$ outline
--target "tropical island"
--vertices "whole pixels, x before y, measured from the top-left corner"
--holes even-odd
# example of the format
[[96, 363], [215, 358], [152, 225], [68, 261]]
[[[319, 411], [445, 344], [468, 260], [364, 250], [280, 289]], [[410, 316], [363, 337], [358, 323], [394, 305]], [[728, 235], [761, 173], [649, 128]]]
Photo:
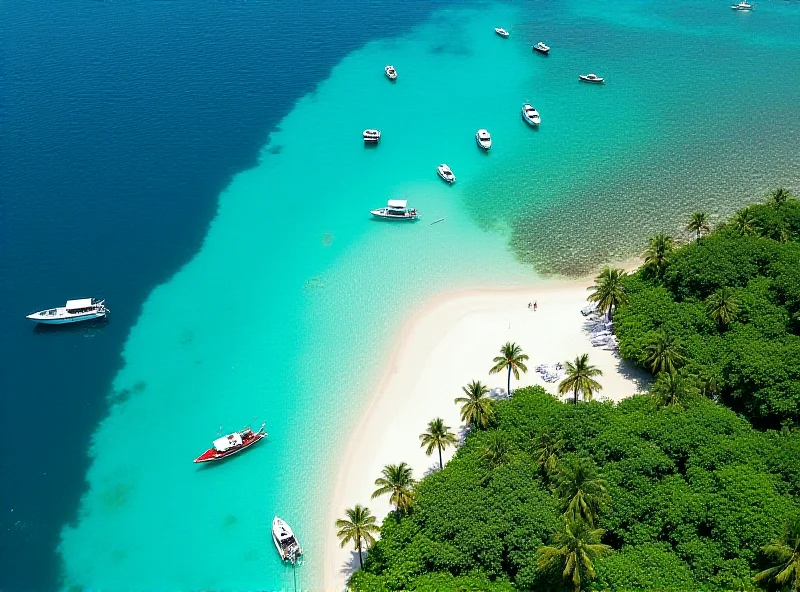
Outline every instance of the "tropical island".
[[[466, 429], [459, 435], [440, 417], [433, 417], [422, 434], [410, 434], [438, 467], [419, 480], [405, 462], [387, 465], [376, 476], [373, 499], [389, 498], [393, 509], [380, 524], [365, 504], [352, 505], [334, 524], [342, 546], [354, 549], [359, 568], [349, 579], [349, 589], [368, 591], [413, 590], [467, 591], [560, 590], [800, 590], [800, 202], [784, 189], [776, 189], [765, 203], [746, 207], [712, 231], [707, 215], [698, 211], [686, 223], [693, 240], [682, 246], [665, 233], [652, 238], [637, 272], [608, 267], [598, 275], [587, 296], [612, 323], [622, 358], [652, 375], [646, 392], [614, 400], [595, 401], [603, 386], [603, 371], [593, 364], [594, 352], [567, 361], [555, 394], [539, 386], [510, 389], [532, 363], [521, 343], [507, 342], [486, 366], [507, 378], [508, 395], [499, 399], [478, 379], [467, 383], [454, 401]], [[455, 449], [455, 455], [447, 462], [442, 452]]]

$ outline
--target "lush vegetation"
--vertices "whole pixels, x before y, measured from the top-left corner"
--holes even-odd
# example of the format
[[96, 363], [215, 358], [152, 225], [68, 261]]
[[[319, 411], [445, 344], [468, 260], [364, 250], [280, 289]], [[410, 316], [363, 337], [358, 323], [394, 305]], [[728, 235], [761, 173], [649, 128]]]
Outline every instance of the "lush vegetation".
[[[584, 576], [583, 590], [745, 590], [754, 588], [753, 576], [775, 565], [761, 547], [780, 541], [787, 521], [800, 512], [800, 434], [794, 431], [760, 432], [729, 410], [701, 397], [684, 407], [659, 407], [655, 398], [644, 394], [616, 405], [592, 402], [567, 406], [538, 388], [518, 389], [512, 399], [495, 403], [494, 427], [473, 432], [445, 468], [421, 481], [415, 489], [414, 502], [403, 515], [388, 515], [381, 529], [381, 537], [350, 584], [354, 590], [559, 590], [562, 585], [561, 570], [550, 570], [539, 560], [557, 558], [578, 534], [589, 545], [609, 545], [611, 553], [598, 546], [591, 562], [596, 579]], [[500, 440], [506, 445], [505, 460], [498, 463], [486, 459], [486, 452]], [[593, 518], [580, 521], [581, 513]], [[577, 492], [584, 498], [573, 502]]]
[[[686, 225], [694, 240], [681, 248], [665, 233], [650, 239], [642, 268], [633, 275], [607, 267], [597, 278], [588, 298], [614, 323], [622, 355], [654, 373], [651, 392], [614, 404], [592, 402], [600, 373], [583, 354], [569, 363], [558, 393], [571, 395], [574, 404], [563, 404], [539, 387], [519, 389], [509, 401], [495, 401], [484, 384], [473, 380], [456, 400], [469, 434], [451, 462], [442, 467], [442, 448], [456, 444], [456, 437], [439, 417], [418, 437], [428, 456], [438, 451], [440, 470], [417, 483], [405, 463], [385, 467], [373, 497], [388, 495], [396, 510], [383, 521], [378, 542], [373, 539], [374, 519], [359, 505], [337, 523], [342, 544], [372, 547], [363, 566], [350, 580], [350, 589], [363, 591], [432, 590], [443, 592], [537, 590], [711, 591], [800, 589], [800, 203], [781, 188], [765, 204], [749, 206], [713, 232], [706, 213], [694, 212]], [[490, 372], [506, 372], [509, 391], [512, 372], [518, 380], [528, 358], [517, 344], [506, 343]]]
[[[388, 515], [381, 528], [381, 536], [350, 583], [353, 590], [545, 590], [574, 589], [572, 574], [564, 582], [562, 560], [579, 544], [589, 547], [590, 570], [575, 563], [584, 590], [753, 590], [753, 576], [786, 560], [792, 537], [785, 534], [785, 524], [800, 511], [800, 433], [790, 430], [762, 432], [726, 408], [699, 396], [684, 406], [660, 406], [655, 397], [644, 395], [625, 400], [616, 407], [605, 403], [562, 404], [538, 387], [517, 390], [512, 399], [495, 403], [492, 428], [473, 431], [452, 461], [416, 486], [413, 502], [405, 513]], [[506, 448], [499, 463], [486, 456], [500, 442]], [[761, 548], [772, 544], [780, 546], [781, 556], [773, 558]]]
[[747, 207], [710, 235], [702, 237], [709, 225], [701, 213], [694, 214], [687, 229], [696, 232], [696, 241], [677, 249], [664, 234], [652, 239], [642, 270], [621, 280], [625, 297], [614, 318], [622, 355], [655, 372], [680, 371], [685, 377], [693, 377], [694, 387], [750, 418], [754, 425], [763, 429], [800, 424], [800, 203], [784, 189], [774, 191], [768, 203]]

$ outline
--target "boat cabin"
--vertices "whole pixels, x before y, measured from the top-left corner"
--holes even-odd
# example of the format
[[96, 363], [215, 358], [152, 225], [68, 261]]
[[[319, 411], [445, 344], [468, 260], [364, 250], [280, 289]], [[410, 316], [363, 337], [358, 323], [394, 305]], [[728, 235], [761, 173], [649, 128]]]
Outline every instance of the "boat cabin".
[[220, 452], [224, 452], [236, 447], [241, 446], [243, 442], [242, 437], [239, 433], [234, 433], [221, 438], [219, 438], [213, 441], [213, 446], [216, 451]]
[[66, 304], [66, 311], [71, 314], [79, 314], [93, 311], [97, 308], [97, 304], [90, 297], [85, 299], [69, 300]]

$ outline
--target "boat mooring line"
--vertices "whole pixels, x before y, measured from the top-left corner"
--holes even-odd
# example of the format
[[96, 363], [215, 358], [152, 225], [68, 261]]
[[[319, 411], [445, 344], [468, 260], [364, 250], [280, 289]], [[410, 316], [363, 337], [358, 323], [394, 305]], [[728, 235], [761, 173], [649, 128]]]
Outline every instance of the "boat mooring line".
[[440, 219], [435, 221], [430, 224], [431, 226], [440, 222], [444, 221], [447, 218], [442, 218]]

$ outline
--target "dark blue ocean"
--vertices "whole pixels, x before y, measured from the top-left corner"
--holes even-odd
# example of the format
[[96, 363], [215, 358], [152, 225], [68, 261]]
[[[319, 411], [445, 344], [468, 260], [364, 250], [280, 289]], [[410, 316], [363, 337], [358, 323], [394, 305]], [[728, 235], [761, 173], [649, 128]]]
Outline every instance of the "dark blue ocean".
[[[0, 590], [53, 590], [59, 583], [60, 566], [55, 551], [63, 524], [74, 521], [83, 489], [92, 432], [106, 413], [111, 380], [121, 366], [121, 347], [150, 290], [169, 279], [197, 251], [216, 210], [218, 196], [234, 174], [253, 166], [266, 137], [299, 97], [313, 89], [339, 59], [368, 40], [402, 34], [444, 3], [431, 1], [359, 0], [342, 4], [312, 1], [241, 0], [236, 2], [189, 0], [46, 0], [4, 3], [0, 29], [0, 279], [0, 435], [4, 448], [0, 460]], [[24, 315], [80, 297], [106, 297], [112, 314], [108, 323], [53, 330], [36, 329]]]

